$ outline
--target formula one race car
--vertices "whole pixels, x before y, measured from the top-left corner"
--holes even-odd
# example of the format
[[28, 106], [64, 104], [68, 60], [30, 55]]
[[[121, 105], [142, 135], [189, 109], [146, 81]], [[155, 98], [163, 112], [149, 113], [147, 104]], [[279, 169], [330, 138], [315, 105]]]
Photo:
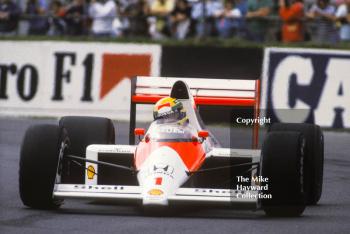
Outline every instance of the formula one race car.
[[[281, 123], [270, 126], [261, 150], [257, 149], [258, 143], [258, 124], [253, 127], [253, 149], [238, 149], [222, 148], [214, 136], [204, 127], [197, 108], [201, 105], [249, 106], [254, 108], [254, 118], [259, 117], [259, 99], [260, 93], [259, 80], [230, 80], [179, 78], [135, 77], [131, 83], [130, 145], [115, 145], [115, 128], [110, 120], [105, 118], [68, 116], [61, 118], [58, 125], [40, 125], [30, 127], [25, 134], [21, 149], [19, 179], [20, 195], [24, 205], [34, 208], [43, 209], [58, 208], [66, 198], [84, 198], [94, 200], [130, 201], [148, 209], [171, 206], [178, 203], [182, 204], [219, 205], [257, 209], [263, 209], [268, 215], [289, 216], [300, 216], [307, 205], [317, 204], [321, 196], [323, 168], [323, 135], [319, 126], [308, 124]], [[136, 104], [151, 104], [156, 103], [153, 112], [154, 120], [148, 129], [135, 128], [136, 118]], [[135, 146], [135, 135], [141, 140]]]

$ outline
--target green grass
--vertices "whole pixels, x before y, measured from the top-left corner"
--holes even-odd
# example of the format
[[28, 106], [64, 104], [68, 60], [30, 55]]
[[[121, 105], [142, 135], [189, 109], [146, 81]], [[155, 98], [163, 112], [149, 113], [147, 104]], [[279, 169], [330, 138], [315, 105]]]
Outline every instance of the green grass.
[[340, 49], [350, 50], [350, 42], [341, 42], [337, 44], [319, 44], [312, 42], [293, 43], [289, 44], [278, 42], [273, 42], [259, 43], [246, 41], [235, 38], [230, 39], [210, 38], [198, 39], [192, 38], [181, 41], [179, 41], [172, 39], [159, 40], [157, 41], [146, 38], [138, 37], [140, 38], [97, 38], [86, 36], [73, 37], [65, 36], [13, 36], [11, 37], [0, 37], [0, 42], [1, 40], [22, 41], [60, 41], [83, 42], [95, 42], [118, 43], [131, 43], [154, 44], [158, 44], [168, 46], [196, 46], [227, 47], [252, 48], [279, 47], [283, 47], [294, 48], [292, 47], [313, 48]]

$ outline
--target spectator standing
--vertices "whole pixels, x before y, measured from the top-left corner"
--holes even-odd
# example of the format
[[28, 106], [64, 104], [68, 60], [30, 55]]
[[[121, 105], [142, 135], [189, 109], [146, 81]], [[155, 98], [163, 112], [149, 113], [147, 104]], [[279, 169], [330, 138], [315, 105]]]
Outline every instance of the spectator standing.
[[135, 1], [130, 1], [126, 4], [123, 5], [122, 16], [124, 16], [123, 20], [122, 20], [124, 27], [124, 31], [128, 34], [134, 36], [144, 36], [148, 35], [148, 25], [147, 18], [149, 14], [150, 10], [150, 7], [147, 1], [148, 0], [133, 0]]
[[27, 2], [26, 13], [30, 15], [28, 34], [31, 35], [46, 35], [50, 27], [48, 15], [48, 7], [46, 1], [47, 0], [28, 0]]
[[234, 0], [225, 0], [224, 7], [224, 9], [214, 14], [217, 18], [217, 24], [216, 22], [218, 32], [220, 37], [225, 38], [227, 38], [233, 35], [239, 28], [239, 23], [238, 19], [242, 18], [242, 13], [240, 9], [236, 7], [235, 6]]
[[86, 33], [85, 26], [86, 13], [85, 10], [85, 0], [73, 0], [71, 4], [68, 5], [65, 9], [64, 19], [67, 26], [66, 30], [66, 34], [71, 35], [77, 36], [78, 35], [82, 35]]
[[113, 25], [113, 23], [116, 18], [117, 8], [115, 2], [112, 0], [91, 0], [91, 4], [89, 8], [89, 15], [92, 19], [92, 26], [91, 31], [92, 35], [99, 37], [114, 36], [115, 36]]
[[175, 8], [171, 13], [170, 21], [171, 23], [171, 30], [172, 34], [176, 39], [180, 39], [181, 40], [185, 38], [189, 30], [190, 25], [191, 9], [191, 8], [188, 3], [187, 0], [177, 0], [176, 3]]
[[169, 34], [168, 25], [168, 18], [173, 10], [175, 5], [175, 1], [173, 0], [154, 0], [151, 4], [150, 11], [150, 15], [152, 15], [153, 16], [149, 18], [149, 32], [152, 38], [155, 39], [163, 39], [167, 33], [168, 34]]
[[304, 11], [304, 6], [302, 2], [302, 0], [292, 0], [290, 4], [286, 4], [286, 0], [279, 0], [279, 15], [283, 22], [281, 35], [282, 37], [282, 41], [285, 42], [299, 42], [304, 40], [304, 27], [303, 23]]
[[272, 10], [273, 4], [272, 0], [248, 0], [248, 11], [246, 15], [246, 19], [248, 20], [247, 25], [248, 29], [247, 34], [247, 39], [259, 42], [263, 42], [265, 40], [265, 36], [267, 33], [269, 24], [268, 20], [264, 19], [266, 17], [270, 14]]
[[337, 10], [335, 15], [338, 23], [340, 24], [340, 28], [339, 35], [341, 41], [350, 41], [350, 0], [344, 0], [344, 3], [339, 6]]
[[[192, 7], [192, 10], [191, 15], [192, 19], [195, 23], [196, 37], [200, 38], [204, 36], [212, 35], [215, 31], [215, 13], [216, 13], [223, 10], [223, 5], [221, 0], [203, 0], [205, 1], [200, 1], [195, 3]], [[203, 8], [203, 4], [205, 4], [205, 8]]]
[[336, 8], [332, 5], [331, 5], [329, 0], [317, 0], [316, 4], [312, 5], [311, 9], [306, 14], [308, 18], [314, 21], [316, 25], [316, 29], [314, 34], [312, 38], [315, 41], [321, 43], [335, 43], [337, 40], [337, 35], [335, 25], [334, 23], [335, 15]]
[[7, 36], [15, 35], [15, 31], [17, 30], [18, 23], [20, 12], [20, 8], [11, 0], [0, 0], [0, 36], [2, 36], [9, 35]]
[[244, 38], [244, 37], [246, 33], [246, 24], [245, 17], [247, 13], [248, 7], [248, 1], [246, 0], [235, 0], [235, 8], [239, 10], [241, 12], [242, 16], [243, 17], [235, 18], [237, 28], [236, 31], [236, 36], [238, 36], [240, 38]]
[[65, 33], [66, 24], [65, 23], [63, 19], [65, 12], [64, 8], [60, 0], [55, 0], [51, 2], [50, 7], [50, 17], [51, 15], [50, 22], [51, 26], [50, 28], [49, 35], [64, 35]]

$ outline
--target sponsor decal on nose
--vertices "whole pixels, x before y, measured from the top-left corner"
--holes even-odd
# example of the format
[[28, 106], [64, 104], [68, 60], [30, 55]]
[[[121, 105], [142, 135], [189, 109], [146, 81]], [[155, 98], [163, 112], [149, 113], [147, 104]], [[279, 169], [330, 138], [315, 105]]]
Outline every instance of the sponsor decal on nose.
[[152, 189], [148, 191], [149, 196], [150, 195], [156, 196], [160, 196], [165, 193], [161, 190], [159, 189]]
[[155, 178], [155, 185], [161, 185], [162, 183], [162, 177], [159, 177]]

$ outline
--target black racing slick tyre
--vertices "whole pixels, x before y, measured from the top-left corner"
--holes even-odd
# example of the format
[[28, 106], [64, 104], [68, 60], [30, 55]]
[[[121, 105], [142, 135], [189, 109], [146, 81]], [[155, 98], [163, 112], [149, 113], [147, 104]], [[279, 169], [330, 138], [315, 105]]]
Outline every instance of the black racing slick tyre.
[[60, 150], [63, 142], [67, 141], [65, 131], [56, 125], [37, 125], [29, 128], [26, 132], [21, 146], [19, 172], [19, 190], [21, 199], [24, 205], [37, 209], [53, 209], [58, 208], [61, 204], [63, 200], [53, 199], [53, 192], [59, 159]]
[[[67, 130], [69, 140], [70, 144], [66, 152], [68, 154], [85, 158], [86, 150], [86, 146], [93, 144], [115, 144], [115, 133], [114, 126], [111, 120], [107, 118], [97, 117], [68, 116], [67, 116], [61, 118], [59, 122], [59, 126]], [[77, 161], [77, 163], [64, 159], [62, 165], [63, 165], [61, 181], [62, 183], [79, 184], [83, 184], [85, 179], [85, 162], [81, 161]], [[81, 165], [77, 164], [80, 163]]]
[[307, 205], [315, 205], [320, 199], [322, 192], [323, 177], [324, 157], [324, 141], [323, 134], [319, 126], [312, 124], [285, 123], [275, 123], [270, 128], [270, 132], [279, 131], [296, 131], [301, 132], [304, 136], [306, 140], [306, 149], [304, 163], [304, 187], [306, 194], [306, 199]]
[[262, 149], [260, 175], [264, 178], [268, 178], [267, 182], [262, 184], [266, 190], [262, 190], [264, 197], [261, 201], [262, 208], [268, 216], [300, 216], [303, 212], [305, 208], [305, 197], [303, 187], [303, 159], [305, 147], [305, 140], [302, 134], [297, 132], [270, 132], [267, 135], [263, 144]]

